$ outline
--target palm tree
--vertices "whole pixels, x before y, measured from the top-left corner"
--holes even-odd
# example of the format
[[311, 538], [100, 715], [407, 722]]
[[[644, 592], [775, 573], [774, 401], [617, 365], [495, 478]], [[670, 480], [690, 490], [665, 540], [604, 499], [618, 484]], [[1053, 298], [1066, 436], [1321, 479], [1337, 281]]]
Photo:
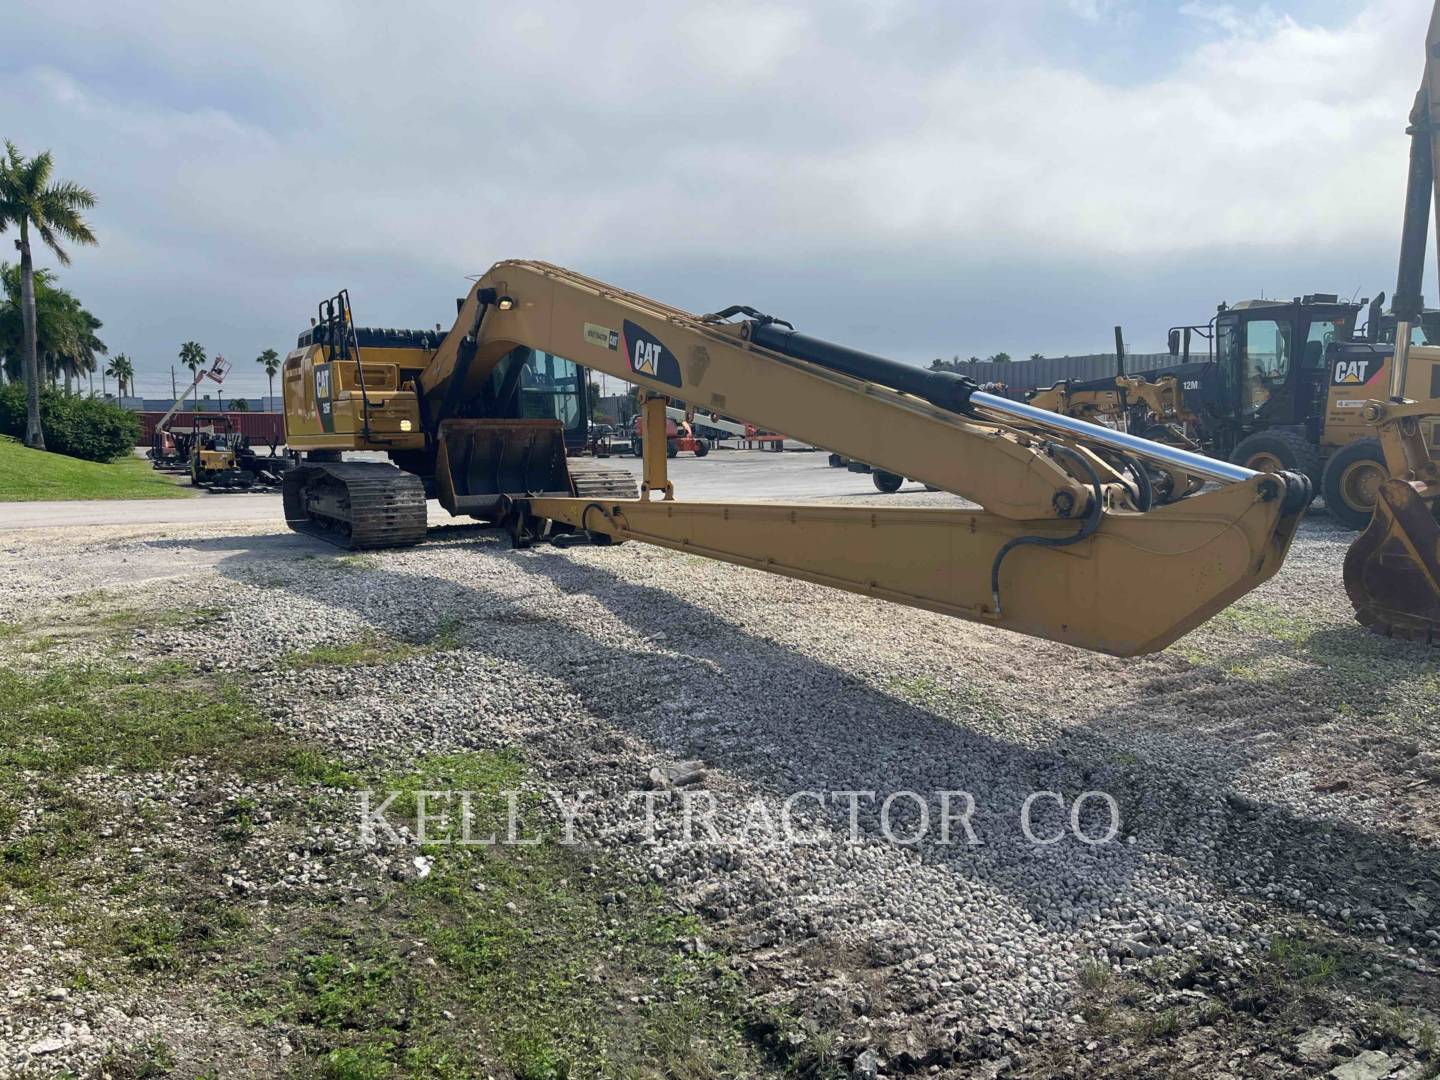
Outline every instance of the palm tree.
[[63, 347], [58, 350], [53, 360], [58, 374], [63, 376], [67, 395], [72, 392], [71, 387], [72, 379], [78, 382], [84, 376], [94, 371], [98, 365], [98, 356], [108, 354], [108, 348], [95, 332], [104, 324], [88, 311], [68, 292], [63, 292], [67, 310], [66, 322], [68, 333]]
[[[35, 316], [34, 336], [38, 368], [43, 379], [53, 385], [62, 374], [68, 379], [93, 370], [96, 355], [107, 351], [95, 332], [102, 325], [72, 294], [56, 285], [54, 275], [43, 269], [36, 269], [32, 279]], [[23, 281], [19, 266], [0, 262], [0, 360], [7, 378], [12, 381], [23, 381], [25, 328], [22, 310]]]
[[263, 367], [269, 381], [269, 401], [273, 406], [273, 379], [280, 367], [281, 360], [277, 352], [272, 348], [266, 348], [256, 359]]
[[1035, 352], [1030, 355], [1030, 360], [1035, 361], [1044, 359], [1043, 354], [1039, 352]]
[[34, 270], [30, 236], [32, 227], [44, 245], [52, 251], [62, 266], [71, 262], [61, 240], [79, 244], [96, 244], [96, 237], [79, 212], [95, 205], [94, 193], [69, 181], [52, 181], [53, 159], [49, 150], [27, 160], [13, 143], [6, 139], [4, 160], [0, 162], [0, 231], [14, 224], [19, 231], [23, 368], [27, 391], [27, 424], [24, 445], [44, 450], [44, 440], [39, 408], [39, 372], [37, 346]]
[[[181, 346], [179, 357], [183, 365], [190, 369], [193, 382], [198, 371], [205, 363], [207, 358], [205, 350], [199, 343], [192, 340], [185, 343]], [[192, 388], [192, 412], [198, 412], [198, 381]]]
[[103, 371], [117, 380], [117, 396], [123, 399], [127, 388], [132, 388], [134, 374], [133, 363], [127, 354], [121, 353], [112, 359], [108, 366]]

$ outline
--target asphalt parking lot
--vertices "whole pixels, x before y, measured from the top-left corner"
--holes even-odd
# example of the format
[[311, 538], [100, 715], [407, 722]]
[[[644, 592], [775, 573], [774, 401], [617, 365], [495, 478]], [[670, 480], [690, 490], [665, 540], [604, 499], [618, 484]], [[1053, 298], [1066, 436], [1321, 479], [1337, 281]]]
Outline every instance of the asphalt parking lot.
[[[686, 453], [670, 460], [669, 467], [678, 498], [687, 500], [802, 501], [877, 495], [870, 476], [828, 467], [826, 454], [819, 452], [777, 452], [753, 450], [716, 450], [702, 460]], [[168, 524], [214, 522], [254, 522], [282, 520], [277, 492], [202, 492], [194, 500], [145, 500], [19, 503], [8, 505], [0, 516], [0, 531], [68, 525], [137, 524]], [[615, 455], [605, 461], [640, 476], [640, 461], [632, 456]], [[432, 501], [428, 517], [433, 526], [451, 520], [442, 507]], [[901, 492], [923, 493], [921, 485], [907, 483]]]

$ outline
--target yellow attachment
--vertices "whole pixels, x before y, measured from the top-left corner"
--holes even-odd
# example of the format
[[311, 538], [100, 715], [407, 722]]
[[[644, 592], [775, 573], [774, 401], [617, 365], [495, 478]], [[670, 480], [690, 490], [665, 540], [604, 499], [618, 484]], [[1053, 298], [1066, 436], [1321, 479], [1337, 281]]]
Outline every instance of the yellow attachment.
[[1065, 548], [1016, 547], [1005, 559], [1000, 572], [1003, 614], [992, 605], [990, 574], [996, 554], [1006, 542], [1029, 532], [1058, 537], [1075, 532], [1075, 521], [1018, 522], [980, 511], [845, 506], [536, 499], [525, 504], [528, 513], [622, 540], [635, 540], [797, 578], [1125, 657], [1160, 650], [1272, 575], [1280, 567], [1301, 515], [1283, 513], [1274, 478], [1263, 476], [1144, 513], [1110, 513], [1094, 536]]
[[1391, 637], [1428, 642], [1440, 641], [1440, 530], [1432, 510], [1411, 482], [1389, 478], [1380, 486], [1371, 523], [1346, 553], [1343, 581], [1359, 622], [1373, 631]]

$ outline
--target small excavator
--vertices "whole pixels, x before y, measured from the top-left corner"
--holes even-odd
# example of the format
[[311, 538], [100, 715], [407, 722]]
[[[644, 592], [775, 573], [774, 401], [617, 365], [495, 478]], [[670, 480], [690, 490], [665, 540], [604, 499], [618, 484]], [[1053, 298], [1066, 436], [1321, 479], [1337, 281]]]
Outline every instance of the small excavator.
[[[698, 316], [544, 262], [497, 262], [470, 290], [449, 333], [357, 331], [345, 292], [326, 302], [282, 367], [288, 446], [304, 456], [283, 477], [284, 509], [290, 527], [354, 549], [417, 543], [425, 539], [427, 495], [453, 514], [502, 524], [519, 548], [545, 540], [647, 543], [797, 578], [1103, 652], [1127, 656], [1160, 649], [1275, 574], [1311, 496], [1305, 476], [1256, 472], [989, 394], [953, 372], [932, 372], [798, 333], [788, 323], [743, 306]], [[667, 402], [672, 399], [831, 448], [979, 504], [974, 509], [681, 501], [667, 475]], [[618, 377], [642, 391], [642, 479], [565, 453], [566, 397], [578, 366]], [[1156, 505], [1143, 462], [1154, 462], [1221, 485], [1180, 503]], [[389, 462], [344, 460], [344, 453], [381, 451]]]

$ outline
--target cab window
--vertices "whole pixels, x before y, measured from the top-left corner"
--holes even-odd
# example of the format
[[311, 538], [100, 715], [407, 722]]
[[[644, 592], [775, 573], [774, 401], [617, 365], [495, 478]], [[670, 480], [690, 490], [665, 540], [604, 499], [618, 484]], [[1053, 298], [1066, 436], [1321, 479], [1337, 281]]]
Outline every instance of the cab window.
[[581, 414], [581, 385], [580, 368], [570, 361], [552, 354], [538, 351], [532, 353], [521, 376], [521, 416], [527, 418], [559, 419], [567, 430], [579, 430]]
[[1336, 323], [1331, 320], [1317, 320], [1310, 322], [1302, 362], [1305, 370], [1319, 371], [1326, 369], [1325, 354], [1328, 346], [1336, 340]]
[[1273, 320], [1254, 320], [1245, 325], [1245, 380], [1248, 409], [1253, 412], [1261, 408], [1284, 382], [1289, 370], [1291, 347], [1289, 326]]

